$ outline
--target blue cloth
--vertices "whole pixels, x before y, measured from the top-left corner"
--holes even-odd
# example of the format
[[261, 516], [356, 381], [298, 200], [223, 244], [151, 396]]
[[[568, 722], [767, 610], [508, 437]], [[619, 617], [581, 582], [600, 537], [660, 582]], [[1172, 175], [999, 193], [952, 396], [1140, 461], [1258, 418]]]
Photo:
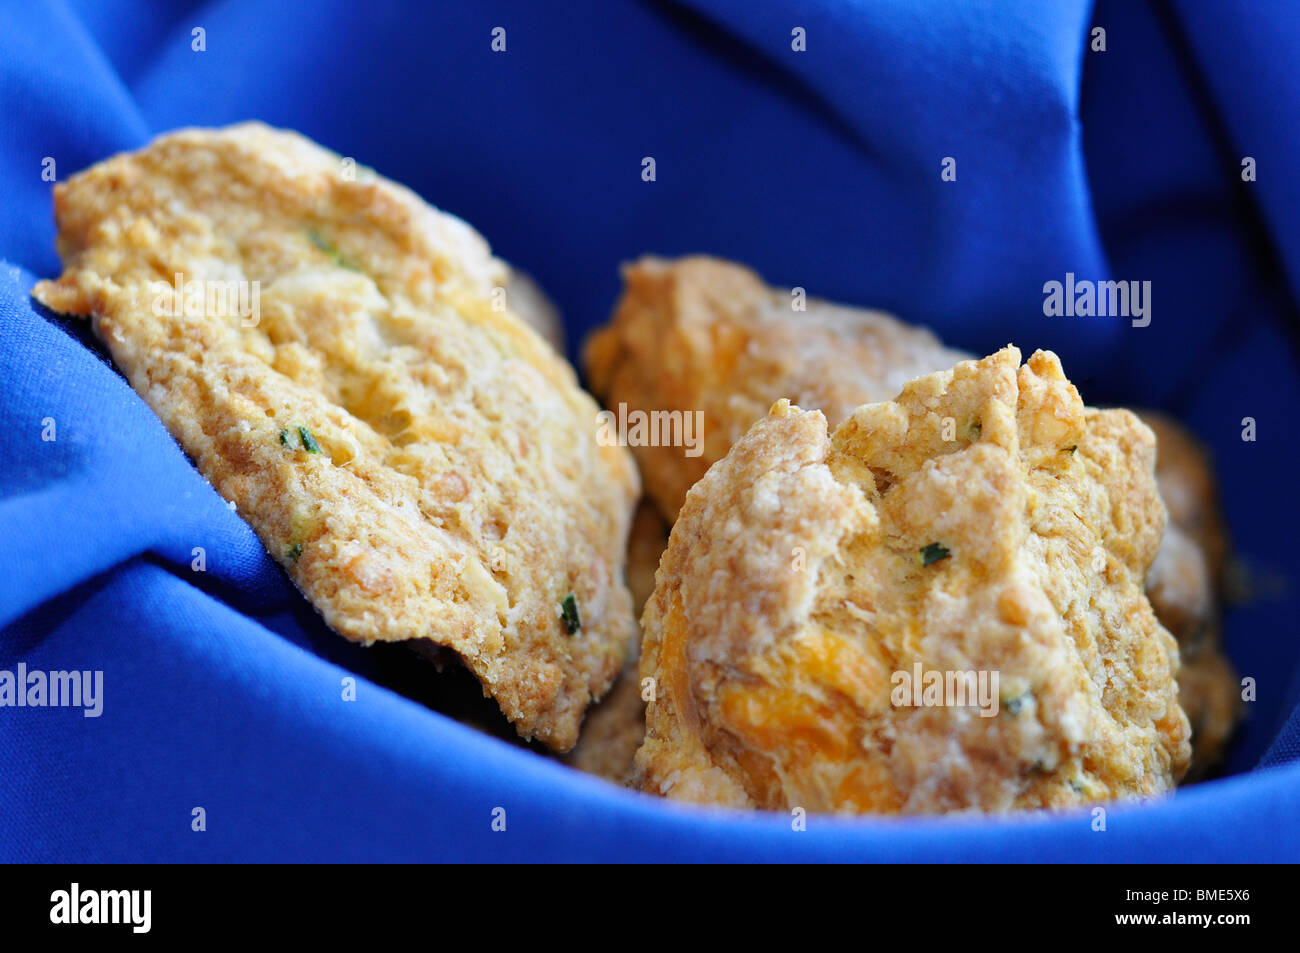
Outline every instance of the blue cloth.
[[[1291, 0], [989, 0], [891, 0], [757, 4], [740, 0], [592, 4], [328, 2], [40, 0], [0, 8], [0, 670], [103, 670], [103, 715], [86, 719], [79, 709], [0, 708], [0, 860], [142, 860], [554, 858], [1119, 861], [1300, 859], [1296, 548], [1297, 291], [1300, 287], [1300, 126], [1300, 14]], [[503, 256], [533, 273], [564, 309], [572, 343], [607, 315], [618, 291], [617, 262], [644, 253], [710, 252], [753, 264], [766, 278], [826, 297], [891, 309], [972, 350], [1054, 348], [1089, 401], [1161, 406], [1184, 418], [1213, 448], [1239, 553], [1267, 585], [1226, 619], [1227, 648], [1257, 690], [1225, 776], [1152, 805], [1112, 807], [1102, 833], [1087, 812], [1010, 819], [810, 821], [800, 832], [783, 816], [729, 816], [676, 806], [609, 786], [445, 716], [403, 695], [445, 691], [383, 652], [359, 650], [332, 636], [78, 325], [33, 307], [33, 280], [58, 274], [46, 157], [60, 178], [170, 128], [249, 119], [291, 127], [390, 176], [477, 226]], [[1115, 318], [1045, 317], [1042, 285], [1066, 275], [1152, 281], [1151, 326]], [[506, 53], [489, 49], [493, 27], [506, 28]], [[356, 675], [356, 701], [341, 701], [341, 680]], [[642, 157], [656, 158], [657, 181], [641, 180]], [[206, 573], [190, 569], [195, 546], [206, 551]], [[1105, 28], [1105, 52], [1091, 50], [1093, 27]], [[793, 28], [805, 28], [807, 51], [792, 50]], [[1242, 441], [1244, 417], [1256, 420], [1257, 440]], [[1256, 182], [1240, 177], [1245, 156], [1255, 159]], [[205, 809], [206, 831], [191, 830], [194, 808]], [[506, 831], [491, 829], [496, 807], [506, 809]], [[955, 159], [956, 181], [940, 176], [945, 157]]]

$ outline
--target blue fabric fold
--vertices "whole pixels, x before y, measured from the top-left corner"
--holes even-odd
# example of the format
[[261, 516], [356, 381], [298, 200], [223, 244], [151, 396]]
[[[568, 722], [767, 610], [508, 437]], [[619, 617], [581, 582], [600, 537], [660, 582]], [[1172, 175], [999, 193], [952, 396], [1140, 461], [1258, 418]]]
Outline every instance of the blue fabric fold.
[[[1296, 339], [1300, 259], [1300, 128], [1300, 19], [1287, 2], [877, 0], [871, 3], [614, 2], [596, 5], [299, 3], [41, 0], [0, 7], [0, 670], [102, 670], [103, 713], [88, 719], [79, 708], [0, 708], [0, 860], [288, 860], [583, 859], [1163, 861], [1300, 859], [1300, 647], [1294, 550], [1300, 519], [1287, 494], [1297, 460], [1291, 425], [1300, 397]], [[1186, 420], [1212, 447], [1239, 556], [1259, 582], [1256, 599], [1227, 613], [1226, 647], [1257, 691], [1223, 776], [1157, 803], [1110, 807], [1104, 833], [1086, 812], [1009, 819], [813, 820], [794, 832], [788, 818], [688, 809], [613, 787], [436, 711], [475, 710], [461, 684], [397, 655], [354, 648], [333, 635], [116, 371], [83, 325], [46, 312], [28, 297], [36, 278], [58, 274], [47, 158], [60, 178], [179, 125], [220, 125], [249, 117], [293, 128], [402, 182], [476, 226], [500, 254], [533, 274], [564, 310], [572, 354], [618, 295], [618, 262], [644, 253], [708, 252], [750, 263], [770, 280], [833, 299], [890, 309], [971, 350], [1052, 347], [1089, 401], [1164, 407]], [[1043, 284], [1076, 278], [1152, 281], [1152, 321], [1044, 315]], [[507, 29], [507, 52], [489, 49], [495, 26]], [[656, 158], [656, 181], [641, 180], [643, 157]], [[1257, 180], [1241, 180], [1245, 156], [1256, 160]], [[1257, 440], [1242, 441], [1243, 418], [1256, 421]], [[494, 809], [506, 809], [506, 831], [492, 830]]]

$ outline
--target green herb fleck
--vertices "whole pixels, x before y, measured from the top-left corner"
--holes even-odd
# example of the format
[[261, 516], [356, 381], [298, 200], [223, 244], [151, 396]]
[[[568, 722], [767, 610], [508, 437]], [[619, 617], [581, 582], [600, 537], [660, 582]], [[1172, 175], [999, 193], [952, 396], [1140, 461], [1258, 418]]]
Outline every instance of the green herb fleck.
[[939, 561], [950, 557], [951, 553], [947, 548], [938, 542], [934, 542], [927, 545], [920, 550], [918, 556], [918, 560], [922, 567], [927, 567]]
[[575, 595], [571, 592], [561, 601], [561, 609], [562, 619], [567, 631], [571, 635], [580, 630], [581, 624]]
[[1073, 454], [1077, 449], [1077, 444], [1065, 448], [1063, 452]]
[[297, 429], [301, 439], [303, 449], [310, 453], [318, 454], [322, 452], [320, 446], [306, 427], [300, 425]]
[[1003, 703], [1003, 707], [1010, 716], [1017, 716], [1024, 710], [1032, 696], [1032, 692], [1027, 691], [1016, 697], [1009, 699]]
[[279, 440], [282, 445], [287, 447], [289, 445], [288, 434], [289, 433], [287, 429], [282, 429], [279, 433]]
[[306, 233], [312, 244], [331, 258], [337, 266], [350, 270], [359, 271], [357, 267], [343, 258], [336, 246], [313, 229], [308, 229]]
[[1086, 789], [1080, 780], [1072, 778], [1067, 782], [1073, 793], [1084, 794]]
[[967, 431], [967, 437], [969, 441], [974, 442], [978, 441], [982, 432], [982, 424], [977, 420], [973, 420], [968, 424]]
[[297, 562], [301, 555], [303, 550], [303, 545], [300, 543], [294, 543], [287, 549], [287, 555], [292, 561]]

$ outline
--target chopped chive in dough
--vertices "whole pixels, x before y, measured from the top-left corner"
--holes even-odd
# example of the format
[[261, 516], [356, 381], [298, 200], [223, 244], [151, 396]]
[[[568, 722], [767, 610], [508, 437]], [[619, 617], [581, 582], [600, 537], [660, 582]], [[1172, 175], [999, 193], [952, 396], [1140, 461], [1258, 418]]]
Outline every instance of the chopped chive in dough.
[[292, 561], [297, 562], [301, 555], [303, 550], [302, 544], [297, 542], [289, 546], [287, 551], [287, 555]]
[[307, 229], [307, 236], [314, 246], [329, 256], [337, 266], [350, 270], [359, 271], [357, 267], [344, 259], [334, 244], [323, 237], [313, 229]]
[[1027, 691], [1019, 696], [1007, 700], [1003, 705], [1004, 710], [1010, 715], [1017, 716], [1023, 711], [1032, 695], [1031, 691]]
[[1077, 449], [1077, 444], [1065, 448], [1063, 452], [1074, 454]]
[[561, 611], [562, 619], [567, 631], [571, 635], [578, 631], [581, 625], [575, 594], [570, 593], [561, 601]]
[[322, 452], [321, 448], [308, 429], [304, 426], [299, 425], [297, 429], [301, 439], [303, 449], [310, 453], [318, 454]]
[[951, 555], [949, 550], [944, 546], [938, 542], [934, 542], [927, 545], [920, 550], [918, 555], [918, 559], [922, 567], [927, 567], [934, 563], [947, 558]]
[[1071, 778], [1068, 782], [1069, 786], [1073, 792], [1081, 794], [1085, 793], [1085, 789], [1084, 786], [1080, 780]]
[[282, 429], [279, 433], [279, 440], [281, 445], [288, 446], [289, 442], [288, 435], [289, 433], [287, 429]]
[[968, 424], [967, 431], [968, 439], [972, 442], [978, 441], [982, 432], [982, 424], [977, 420], [973, 420]]

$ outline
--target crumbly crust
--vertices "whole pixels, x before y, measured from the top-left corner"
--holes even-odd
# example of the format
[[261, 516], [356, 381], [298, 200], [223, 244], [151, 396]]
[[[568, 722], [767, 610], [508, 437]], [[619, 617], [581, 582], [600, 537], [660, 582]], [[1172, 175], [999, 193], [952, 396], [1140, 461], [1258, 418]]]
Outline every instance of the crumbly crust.
[[[1189, 764], [1188, 723], [1177, 701], [1178, 650], [1141, 591], [1166, 521], [1154, 479], [1155, 440], [1129, 411], [1086, 409], [1052, 353], [1038, 352], [1022, 367], [1018, 350], [1011, 346], [987, 358], [911, 381], [896, 400], [860, 406], [830, 435], [823, 415], [779, 401], [688, 494], [660, 566], [656, 590], [643, 615], [642, 676], [655, 679], [645, 741], [636, 756], [635, 781], [641, 788], [677, 799], [734, 806], [860, 813], [997, 812], [1159, 794], [1172, 788]], [[920, 662], [927, 671], [998, 671], [1001, 709], [989, 719], [970, 707], [903, 707], [891, 702], [892, 675]], [[949, 555], [923, 566], [922, 551], [937, 542]]]
[[671, 524], [690, 487], [782, 396], [803, 407], [821, 409], [831, 421], [840, 421], [863, 402], [893, 398], [910, 379], [947, 367], [968, 355], [945, 348], [929, 331], [901, 323], [888, 314], [807, 298], [805, 311], [794, 310], [791, 290], [770, 288], [750, 269], [718, 259], [699, 256], [670, 261], [648, 256], [624, 268], [625, 291], [610, 324], [594, 333], [585, 348], [585, 366], [592, 389], [611, 409], [619, 402], [646, 410], [703, 411], [703, 453], [689, 457], [681, 446], [634, 447], [648, 493]]
[[[249, 123], [218, 130], [185, 130], [158, 138], [149, 148], [103, 161], [54, 189], [63, 277], [38, 284], [34, 296], [56, 311], [90, 317], [116, 363], [217, 490], [233, 503], [332, 628], [355, 642], [425, 640], [456, 652], [523, 735], [563, 751], [573, 746], [586, 705], [605, 693], [626, 658], [636, 628], [622, 572], [626, 534], [639, 483], [630, 455], [595, 441], [596, 405], [577, 385], [572, 369], [514, 314], [495, 305], [509, 272], [471, 227], [362, 167], [350, 179], [339, 158], [298, 135]], [[232, 308], [214, 315], [201, 301], [192, 309], [170, 289], [179, 273], [188, 281], [259, 282], [260, 314], [254, 327]], [[570, 635], [561, 618], [561, 601], [574, 592], [582, 627]], [[300, 427], [319, 445], [312, 453]]]
[[[692, 459], [676, 447], [641, 447], [636, 450], [647, 488], [667, 515], [675, 516], [688, 489], [781, 396], [806, 409], [821, 409], [834, 429], [861, 403], [892, 399], [909, 379], [947, 368], [970, 355], [944, 347], [930, 332], [903, 324], [883, 314], [809, 299], [806, 312], [792, 310], [790, 290], [766, 287], [752, 271], [735, 264], [703, 256], [671, 261], [647, 257], [625, 268], [626, 289], [611, 322], [591, 337], [585, 354], [592, 386], [610, 408], [625, 402], [630, 409], [704, 410], [705, 438], [702, 456]], [[1146, 589], [1159, 619], [1175, 635], [1190, 666], [1184, 668], [1182, 701], [1194, 727], [1195, 777], [1205, 773], [1222, 755], [1223, 744], [1239, 716], [1237, 676], [1219, 648], [1219, 594], [1227, 542], [1207, 454], [1187, 430], [1164, 414], [1144, 411], [1139, 414], [1158, 436], [1157, 483], [1171, 515], [1165, 538], [1150, 572]]]

